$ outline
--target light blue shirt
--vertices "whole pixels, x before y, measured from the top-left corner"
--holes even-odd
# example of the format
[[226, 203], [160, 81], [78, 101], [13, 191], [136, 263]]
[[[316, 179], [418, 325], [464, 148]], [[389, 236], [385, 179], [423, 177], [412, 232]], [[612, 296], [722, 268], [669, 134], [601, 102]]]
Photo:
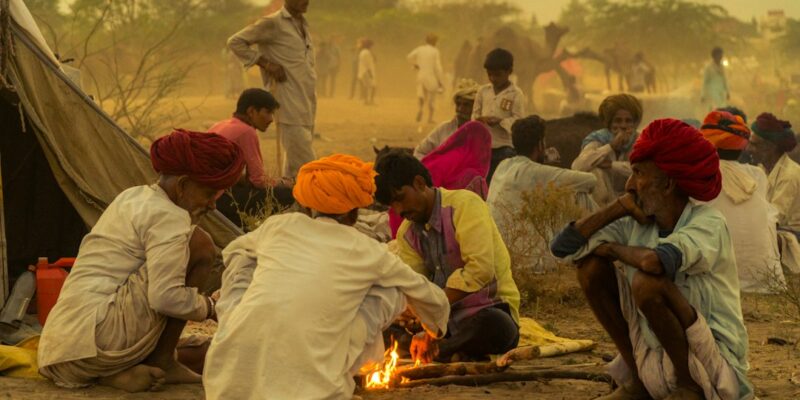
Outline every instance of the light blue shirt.
[[[640, 224], [630, 217], [622, 218], [611, 223], [594, 234], [585, 245], [573, 254], [565, 257], [566, 261], [573, 262], [591, 254], [600, 244], [611, 242], [629, 246], [654, 248], [660, 244], [672, 244], [682, 253], [681, 263], [676, 273], [674, 282], [684, 297], [706, 320], [722, 356], [735, 369], [739, 382], [741, 399], [752, 395], [753, 389], [745, 374], [749, 367], [747, 362], [748, 340], [741, 309], [739, 281], [731, 239], [724, 217], [719, 211], [710, 206], [694, 203], [690, 200], [681, 215], [673, 232], [664, 237], [659, 237], [659, 229], [655, 224], [645, 225]], [[650, 329], [646, 319], [640, 312], [640, 328], [648, 346], [654, 349], [662, 347], [655, 335]], [[628, 265], [623, 265], [629, 285], [638, 269]]]

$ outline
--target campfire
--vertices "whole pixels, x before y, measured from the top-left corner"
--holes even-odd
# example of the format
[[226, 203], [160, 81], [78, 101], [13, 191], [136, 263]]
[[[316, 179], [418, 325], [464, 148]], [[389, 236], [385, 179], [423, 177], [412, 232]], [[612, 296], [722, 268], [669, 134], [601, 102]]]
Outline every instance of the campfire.
[[[397, 352], [398, 343], [395, 339], [392, 348], [386, 350], [383, 363], [377, 364], [365, 377], [365, 388], [370, 389], [385, 389], [391, 387], [394, 382], [395, 384], [399, 360], [399, 356]], [[406, 378], [401, 378], [399, 383], [404, 383], [409, 380]], [[419, 366], [419, 360], [417, 360], [415, 366]]]

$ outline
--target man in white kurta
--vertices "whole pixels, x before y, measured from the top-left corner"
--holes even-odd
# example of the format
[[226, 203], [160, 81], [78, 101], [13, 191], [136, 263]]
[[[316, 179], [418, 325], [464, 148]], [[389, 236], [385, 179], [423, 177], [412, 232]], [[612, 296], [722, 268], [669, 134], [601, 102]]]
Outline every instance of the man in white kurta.
[[360, 41], [361, 47], [358, 54], [357, 71], [357, 76], [361, 89], [362, 95], [362, 99], [366, 105], [373, 105], [377, 82], [376, 60], [372, 51], [373, 41], [370, 39], [363, 39]]
[[455, 117], [451, 120], [442, 123], [432, 130], [414, 149], [414, 156], [420, 160], [438, 147], [443, 143], [459, 128], [466, 123], [470, 121], [478, 85], [472, 79], [463, 79], [458, 84], [453, 95], [453, 99], [455, 106]]
[[773, 292], [784, 288], [785, 281], [781, 265], [776, 231], [777, 223], [777, 211], [767, 198], [767, 178], [763, 170], [756, 166], [738, 163], [741, 152], [747, 147], [750, 137], [750, 130], [742, 118], [724, 111], [713, 111], [705, 117], [701, 130], [704, 137], [716, 147], [720, 158], [720, 170], [722, 177], [722, 192], [718, 197], [709, 203], [723, 214], [727, 222], [733, 244], [741, 291], [763, 293]]
[[40, 373], [62, 387], [80, 387], [98, 383], [129, 391], [155, 389], [163, 383], [199, 383], [200, 377], [189, 371], [174, 359], [175, 347], [186, 320], [202, 321], [211, 316], [213, 301], [197, 291], [207, 280], [217, 252], [210, 237], [196, 225], [200, 217], [213, 209], [219, 193], [233, 185], [240, 177], [244, 167], [241, 151], [235, 144], [216, 134], [178, 131], [154, 141], [151, 152], [154, 169], [161, 174], [158, 184], [133, 187], [120, 193], [103, 213], [90, 233], [83, 239], [75, 264], [43, 329], [38, 351]]
[[588, 134], [582, 142], [580, 155], [572, 162], [571, 168], [578, 171], [589, 172], [596, 176], [598, 180], [597, 186], [593, 193], [594, 200], [601, 206], [613, 201], [624, 192], [624, 185], [631, 173], [628, 157], [638, 134], [636, 130], [641, 120], [642, 114], [642, 106], [640, 101], [634, 96], [627, 94], [619, 94], [606, 97], [599, 107], [599, 115], [606, 127]]
[[297, 202], [311, 210], [312, 216], [301, 213], [292, 213], [271, 217], [258, 229], [232, 242], [222, 253], [226, 265], [220, 301], [217, 306], [220, 324], [208, 353], [204, 374], [207, 399], [351, 399], [355, 384], [353, 378], [362, 366], [383, 360], [384, 349], [382, 331], [408, 307], [419, 317], [427, 330], [438, 336], [445, 334], [449, 308], [448, 301], [443, 291], [412, 270], [383, 245], [361, 233], [351, 226], [356, 221], [358, 208], [371, 204], [375, 175], [370, 165], [350, 156], [335, 155], [308, 164], [301, 169], [295, 191]]
[[[519, 225], [523, 209], [526, 202], [524, 196], [537, 190], [548, 190], [548, 184], [574, 192], [576, 204], [587, 211], [593, 211], [596, 205], [590, 196], [597, 182], [596, 177], [589, 173], [560, 168], [543, 164], [545, 149], [545, 121], [537, 116], [530, 116], [516, 121], [512, 127], [512, 140], [517, 156], [504, 160], [499, 164], [490, 187], [487, 202], [493, 218], [506, 244], [511, 246], [518, 241], [528, 242], [527, 249], [537, 233], [535, 229], [530, 223], [521, 231]], [[533, 251], [522, 251], [524, 260], [514, 267], [533, 268], [540, 272], [554, 266], [554, 259], [547, 249], [548, 243], [540, 242], [533, 245]], [[520, 238], [515, 236], [522, 232], [526, 233]]]
[[411, 51], [407, 56], [407, 60], [413, 65], [417, 72], [417, 81], [416, 92], [419, 103], [419, 107], [416, 119], [419, 123], [422, 119], [425, 105], [427, 104], [429, 112], [428, 122], [433, 124], [436, 95], [444, 89], [444, 79], [440, 53], [436, 46], [439, 38], [433, 34], [429, 34], [426, 38], [426, 44], [418, 47]]
[[767, 197], [777, 210], [778, 214], [778, 233], [781, 251], [781, 260], [784, 266], [794, 273], [800, 273], [800, 245], [797, 240], [800, 236], [800, 166], [787, 155], [797, 146], [797, 139], [790, 123], [779, 119], [773, 115], [768, 113], [760, 114], [751, 127], [754, 134], [751, 140], [749, 150], [754, 160], [764, 168], [768, 175]]
[[[315, 54], [312, 40], [307, 21], [303, 15], [307, 10], [309, 0], [286, 0], [284, 7], [274, 14], [261, 18], [230, 37], [227, 43], [229, 48], [243, 63], [246, 69], [256, 64], [260, 67], [265, 87], [276, 97], [281, 106], [277, 119], [277, 123], [284, 154], [282, 175], [288, 177], [294, 177], [301, 166], [315, 158], [312, 141], [316, 109], [316, 87]], [[257, 49], [251, 48], [255, 44]]]
[[701, 101], [705, 103], [712, 110], [727, 106], [730, 97], [725, 70], [723, 63], [723, 50], [718, 47], [713, 49], [711, 54], [712, 60], [706, 66], [703, 71], [703, 81], [701, 95]]

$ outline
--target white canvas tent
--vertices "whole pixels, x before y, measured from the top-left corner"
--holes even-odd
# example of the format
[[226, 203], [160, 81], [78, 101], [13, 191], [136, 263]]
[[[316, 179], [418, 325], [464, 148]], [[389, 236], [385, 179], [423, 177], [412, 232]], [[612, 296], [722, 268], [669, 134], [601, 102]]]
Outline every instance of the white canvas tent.
[[[7, 37], [0, 37], [0, 58], [10, 55], [10, 62], [1, 73], [18, 96], [0, 96], [0, 171], [2, 178], [0, 197], [0, 272], [0, 308], [9, 292], [9, 271], [18, 271], [41, 255], [52, 258], [75, 256], [81, 238], [97, 220], [104, 209], [120, 192], [129, 187], [156, 182], [157, 176], [150, 164], [148, 152], [111, 120], [86, 94], [66, 77], [22, 0], [0, 0], [0, 18], [0, 22], [10, 15], [10, 29], [0, 30]], [[217, 246], [223, 247], [242, 232], [218, 212], [206, 217], [201, 225], [211, 234]]]

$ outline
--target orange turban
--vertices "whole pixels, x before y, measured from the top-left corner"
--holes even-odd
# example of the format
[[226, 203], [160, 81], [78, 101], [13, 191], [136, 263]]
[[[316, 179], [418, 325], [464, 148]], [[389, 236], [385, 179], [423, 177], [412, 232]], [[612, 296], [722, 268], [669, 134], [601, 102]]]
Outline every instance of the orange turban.
[[375, 180], [376, 173], [373, 168], [371, 163], [366, 163], [354, 156], [338, 154], [310, 162], [302, 166], [297, 176], [296, 183], [293, 190], [293, 196], [299, 204], [326, 214], [343, 214], [357, 208], [367, 207], [373, 203], [373, 195], [376, 189]]
[[705, 117], [701, 130], [703, 137], [713, 144], [717, 149], [726, 150], [743, 150], [747, 147], [751, 133], [749, 129], [741, 117], [724, 111], [713, 111]]

